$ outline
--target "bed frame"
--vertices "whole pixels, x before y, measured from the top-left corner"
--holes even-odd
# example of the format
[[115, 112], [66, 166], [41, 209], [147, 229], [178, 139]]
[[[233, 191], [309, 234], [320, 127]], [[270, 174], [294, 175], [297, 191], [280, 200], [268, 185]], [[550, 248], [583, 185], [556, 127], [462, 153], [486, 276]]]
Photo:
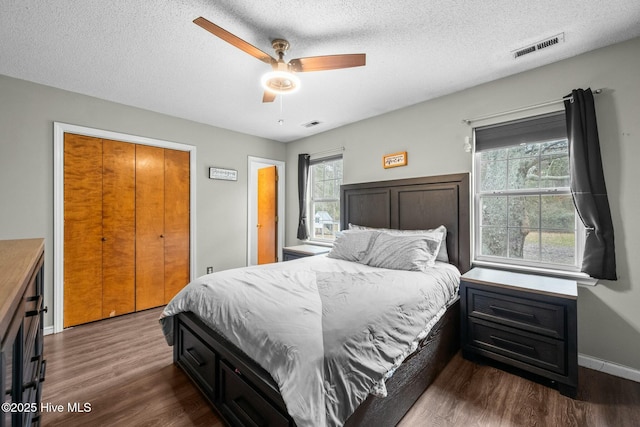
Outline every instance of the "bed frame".
[[[276, 384], [268, 373], [236, 347], [197, 318], [192, 312], [177, 314], [174, 323], [174, 362], [186, 372], [227, 424], [234, 426], [295, 426], [289, 416]], [[447, 229], [447, 248], [450, 261], [464, 274], [470, 267], [469, 175], [465, 173], [428, 177], [345, 185], [341, 186], [341, 229], [347, 229], [349, 223], [372, 227], [403, 229], [429, 229], [444, 225]], [[348, 427], [377, 425], [394, 427], [459, 349], [459, 301], [451, 305], [426, 338], [421, 342], [418, 350], [409, 356], [386, 383], [388, 395], [385, 399], [370, 395], [346, 421]]]

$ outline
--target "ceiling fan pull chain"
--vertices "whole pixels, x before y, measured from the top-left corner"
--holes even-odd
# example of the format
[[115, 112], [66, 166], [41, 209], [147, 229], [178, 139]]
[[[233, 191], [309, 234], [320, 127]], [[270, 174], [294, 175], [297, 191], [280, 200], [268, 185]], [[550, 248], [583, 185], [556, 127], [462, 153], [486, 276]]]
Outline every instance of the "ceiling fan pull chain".
[[285, 124], [284, 123], [283, 114], [283, 98], [285, 98], [281, 96], [280, 98], [279, 96], [280, 104], [280, 119], [278, 120], [278, 124], [281, 125]]

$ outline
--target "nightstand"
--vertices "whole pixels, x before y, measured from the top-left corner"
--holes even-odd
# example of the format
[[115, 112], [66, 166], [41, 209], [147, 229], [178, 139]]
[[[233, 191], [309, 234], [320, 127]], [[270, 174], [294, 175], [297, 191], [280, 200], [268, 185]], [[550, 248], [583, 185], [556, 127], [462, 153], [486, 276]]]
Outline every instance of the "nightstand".
[[305, 244], [303, 245], [284, 247], [283, 250], [283, 261], [287, 261], [300, 258], [317, 255], [326, 254], [330, 251], [329, 247], [313, 245]]
[[563, 395], [575, 398], [577, 389], [577, 281], [481, 268], [474, 268], [462, 276], [460, 285], [462, 346], [463, 357], [472, 360], [481, 357], [491, 359], [551, 381]]

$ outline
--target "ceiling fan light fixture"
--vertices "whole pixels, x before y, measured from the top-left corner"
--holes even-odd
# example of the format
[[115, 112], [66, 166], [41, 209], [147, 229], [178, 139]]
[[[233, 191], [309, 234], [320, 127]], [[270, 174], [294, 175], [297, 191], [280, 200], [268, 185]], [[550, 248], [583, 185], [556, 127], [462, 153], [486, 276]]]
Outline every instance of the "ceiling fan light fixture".
[[261, 79], [262, 87], [267, 91], [276, 94], [288, 94], [296, 92], [300, 87], [300, 80], [294, 73], [280, 70], [273, 70], [263, 75]]

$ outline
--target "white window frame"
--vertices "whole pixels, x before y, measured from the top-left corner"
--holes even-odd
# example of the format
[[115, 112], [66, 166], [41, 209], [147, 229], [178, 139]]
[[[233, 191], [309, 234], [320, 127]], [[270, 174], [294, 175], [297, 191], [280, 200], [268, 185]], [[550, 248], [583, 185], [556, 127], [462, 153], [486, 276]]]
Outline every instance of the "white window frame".
[[[473, 232], [473, 265], [505, 268], [515, 270], [522, 270], [564, 276], [580, 277], [587, 276], [580, 272], [580, 267], [582, 262], [585, 236], [585, 227], [575, 210], [575, 260], [574, 265], [559, 264], [498, 256], [481, 255], [481, 248], [481, 197], [487, 195], [499, 195], [516, 196], [560, 194], [572, 194], [569, 187], [487, 191], [482, 191], [480, 176], [480, 160], [481, 152], [475, 151], [475, 131], [474, 129], [473, 162]], [[519, 145], [517, 142], [510, 146], [503, 147], [503, 149]]]
[[[337, 201], [339, 211], [340, 209], [340, 199], [339, 194], [337, 199], [325, 199], [313, 200], [313, 167], [316, 165], [332, 161], [340, 160], [342, 163], [344, 172], [344, 162], [342, 154], [338, 155], [335, 155], [311, 159], [309, 165], [309, 172], [307, 194], [307, 215], [308, 241], [319, 244], [329, 245], [333, 244], [334, 239], [323, 239], [315, 237], [314, 228], [315, 224], [314, 209], [314, 203], [329, 202]], [[340, 183], [342, 186], [342, 180], [344, 177], [344, 173]], [[339, 220], [337, 224], [339, 230]]]

